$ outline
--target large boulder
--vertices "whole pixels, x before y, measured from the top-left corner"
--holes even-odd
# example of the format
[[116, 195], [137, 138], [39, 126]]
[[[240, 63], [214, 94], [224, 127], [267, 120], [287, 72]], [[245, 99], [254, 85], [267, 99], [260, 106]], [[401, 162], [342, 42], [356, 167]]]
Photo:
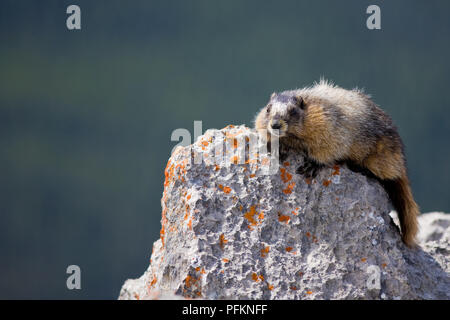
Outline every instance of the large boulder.
[[[384, 190], [378, 182], [359, 173], [352, 172], [345, 166], [326, 167], [311, 181], [294, 172], [303, 162], [303, 156], [291, 153], [275, 172], [264, 171], [264, 161], [253, 161], [243, 156], [242, 150], [248, 150], [248, 144], [256, 136], [255, 132], [243, 126], [229, 126], [221, 130], [209, 130], [191, 146], [177, 148], [167, 164], [162, 203], [161, 238], [154, 243], [149, 268], [139, 279], [126, 281], [120, 293], [119, 299], [172, 299], [180, 297], [210, 299], [450, 299], [450, 282], [448, 272], [448, 242], [428, 249], [440, 255], [438, 260], [422, 249], [409, 249], [401, 241], [398, 229], [389, 214], [392, 207]], [[225, 161], [218, 163], [212, 158], [216, 151], [222, 149], [225, 140]], [[202, 162], [193, 162], [192, 155], [203, 155]]]

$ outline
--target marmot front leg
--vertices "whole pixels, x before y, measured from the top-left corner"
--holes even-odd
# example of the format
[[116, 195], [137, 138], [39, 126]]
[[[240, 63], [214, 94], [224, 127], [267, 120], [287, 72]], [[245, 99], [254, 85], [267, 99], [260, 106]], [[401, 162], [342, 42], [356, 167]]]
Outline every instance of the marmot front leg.
[[310, 158], [306, 157], [305, 156], [303, 165], [297, 168], [296, 173], [305, 175], [306, 178], [315, 178], [317, 174], [325, 165], [321, 164]]
[[289, 151], [289, 148], [283, 144], [280, 144], [279, 147], [279, 159], [280, 163], [282, 163], [287, 159]]

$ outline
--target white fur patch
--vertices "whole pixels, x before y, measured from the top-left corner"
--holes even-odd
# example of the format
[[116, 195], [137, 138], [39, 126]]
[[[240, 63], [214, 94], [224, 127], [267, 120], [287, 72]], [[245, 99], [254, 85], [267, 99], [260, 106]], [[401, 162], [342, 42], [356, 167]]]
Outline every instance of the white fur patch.
[[272, 105], [272, 112], [271, 110], [272, 115], [278, 115], [282, 117], [286, 116], [287, 112], [287, 109], [286, 104], [278, 102], [274, 102]]

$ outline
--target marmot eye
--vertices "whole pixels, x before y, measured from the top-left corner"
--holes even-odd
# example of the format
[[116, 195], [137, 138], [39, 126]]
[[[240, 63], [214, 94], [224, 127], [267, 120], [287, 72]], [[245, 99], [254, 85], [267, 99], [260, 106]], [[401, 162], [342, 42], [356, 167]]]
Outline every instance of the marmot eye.
[[272, 105], [270, 103], [267, 107], [267, 113], [270, 113]]

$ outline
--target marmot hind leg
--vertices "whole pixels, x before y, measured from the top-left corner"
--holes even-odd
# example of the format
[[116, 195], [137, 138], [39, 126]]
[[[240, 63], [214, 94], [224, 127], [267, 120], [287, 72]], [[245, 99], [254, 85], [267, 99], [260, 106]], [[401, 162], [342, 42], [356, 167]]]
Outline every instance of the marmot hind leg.
[[402, 154], [399, 152], [388, 154], [388, 153], [372, 155], [366, 159], [364, 163], [370, 171], [380, 179], [383, 186], [388, 194], [397, 213], [399, 218], [403, 242], [410, 248], [416, 247], [416, 235], [418, 231], [418, 224], [417, 217], [420, 213], [419, 208], [413, 197]]

